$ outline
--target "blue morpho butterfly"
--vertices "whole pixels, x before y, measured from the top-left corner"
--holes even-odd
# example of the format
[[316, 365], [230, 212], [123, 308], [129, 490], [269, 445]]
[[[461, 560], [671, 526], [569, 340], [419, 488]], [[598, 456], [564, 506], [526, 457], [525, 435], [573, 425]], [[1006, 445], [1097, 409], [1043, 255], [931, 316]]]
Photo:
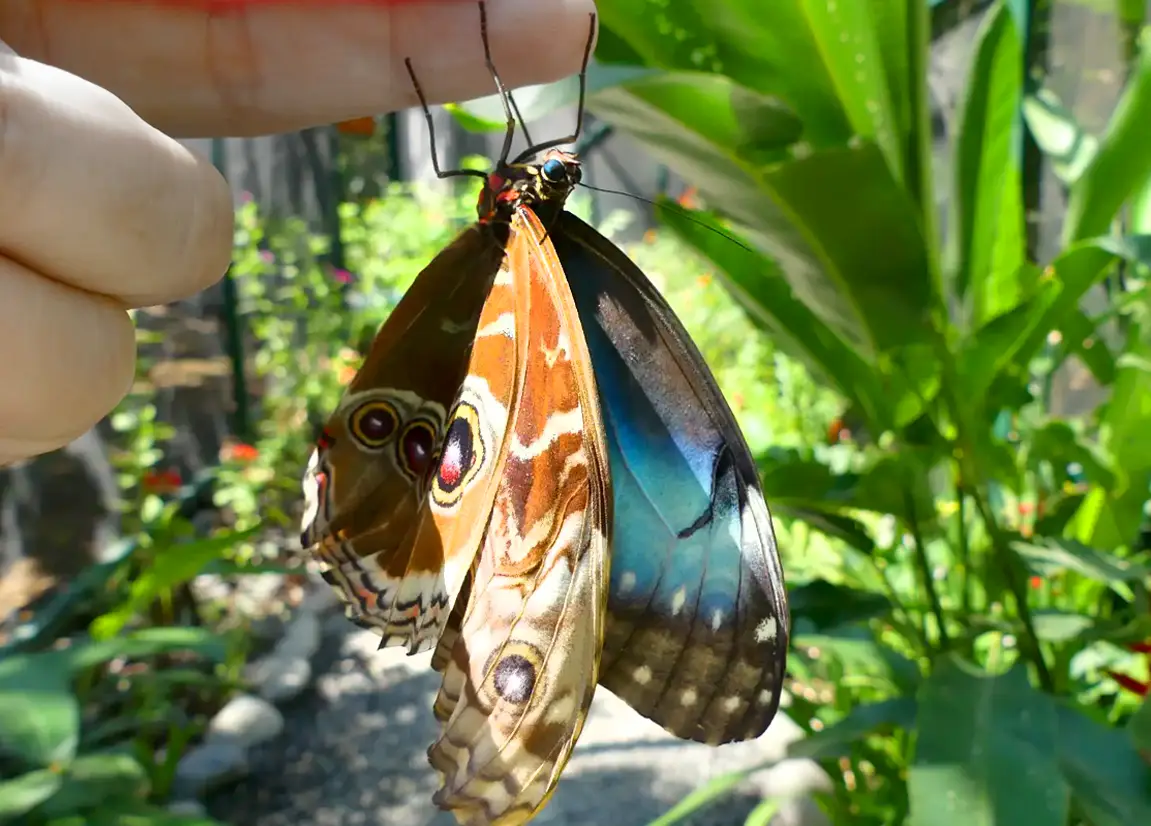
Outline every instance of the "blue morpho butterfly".
[[[434, 709], [444, 729], [428, 755], [444, 782], [434, 801], [466, 824], [524, 823], [543, 807], [572, 751], [598, 682], [678, 737], [714, 744], [757, 737], [778, 709], [788, 643], [788, 606], [771, 521], [747, 445], [707, 366], [665, 300], [622, 251], [562, 206], [581, 176], [577, 157], [556, 148], [576, 135], [534, 146], [509, 163], [514, 105], [491, 65], [482, 3], [481, 22], [487, 59], [509, 119], [506, 140], [494, 173], [443, 172], [484, 177], [478, 219], [424, 269], [379, 331], [362, 367], [320, 435], [306, 473], [303, 539], [347, 604], [349, 617], [413, 653], [436, 646], [433, 664], [444, 676]], [[580, 122], [595, 19], [593, 15], [580, 83]]]

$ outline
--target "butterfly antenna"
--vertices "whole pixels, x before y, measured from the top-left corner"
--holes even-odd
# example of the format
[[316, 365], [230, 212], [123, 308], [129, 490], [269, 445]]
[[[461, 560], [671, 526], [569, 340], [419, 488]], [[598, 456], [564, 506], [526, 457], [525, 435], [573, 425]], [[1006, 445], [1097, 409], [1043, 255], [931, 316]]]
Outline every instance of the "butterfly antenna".
[[445, 171], [440, 168], [438, 161], [438, 154], [436, 143], [434, 122], [425, 96], [415, 73], [411, 58], [405, 58], [405, 64], [420, 103], [428, 129], [432, 167], [438, 179], [468, 176], [486, 179], [486, 174], [479, 170], [466, 169]]
[[517, 106], [513, 117], [512, 108], [515, 104], [510, 94], [505, 88], [499, 76], [492, 58], [488, 33], [486, 7], [484, 1], [480, 0], [479, 5], [481, 37], [483, 45], [486, 65], [495, 84], [502, 104], [506, 120], [506, 131], [503, 145], [499, 159], [498, 165], [503, 166], [507, 164], [515, 131], [516, 123], [515, 117], [520, 114]]
[[520, 127], [524, 134], [525, 140], [529, 146], [533, 143], [528, 127], [515, 99], [513, 93], [509, 90], [507, 94], [508, 99], [513, 110]]
[[589, 28], [580, 71], [578, 77], [579, 89], [575, 130], [571, 135], [551, 140], [535, 145], [531, 145], [519, 155], [518, 160], [522, 160], [548, 149], [576, 141], [582, 132], [585, 108], [587, 69], [590, 61], [592, 46], [595, 39], [597, 15], [593, 11], [589, 16]]
[[637, 200], [658, 209], [663, 209], [678, 213], [687, 220], [725, 239], [749, 252], [757, 252], [753, 248], [718, 228], [711, 225], [692, 216], [691, 211], [675, 203], [659, 202], [631, 193], [622, 191], [596, 187], [585, 183], [580, 183], [579, 187], [601, 193], [619, 195]]

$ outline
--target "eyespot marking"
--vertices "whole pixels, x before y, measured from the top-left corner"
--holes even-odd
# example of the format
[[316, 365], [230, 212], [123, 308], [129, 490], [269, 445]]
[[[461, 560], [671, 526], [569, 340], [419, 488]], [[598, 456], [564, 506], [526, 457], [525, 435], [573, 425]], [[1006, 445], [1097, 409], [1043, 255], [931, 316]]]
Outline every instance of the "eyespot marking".
[[395, 407], [389, 402], [377, 398], [360, 404], [351, 411], [348, 417], [348, 431], [357, 442], [369, 450], [377, 450], [389, 443], [399, 427], [399, 416]]
[[410, 423], [405, 427], [398, 445], [398, 457], [400, 466], [406, 473], [415, 478], [423, 478], [432, 465], [435, 448], [436, 431], [431, 422], [419, 419]]
[[535, 668], [527, 658], [518, 654], [511, 654], [502, 658], [496, 666], [493, 676], [493, 686], [500, 697], [513, 704], [522, 705], [530, 698], [536, 679]]
[[445, 507], [454, 504], [463, 495], [463, 490], [483, 465], [486, 449], [479, 427], [479, 414], [476, 408], [467, 402], [459, 402], [448, 426], [438, 460], [438, 464], [432, 488], [432, 494], [437, 504]]
[[495, 702], [503, 701], [516, 705], [522, 705], [530, 700], [540, 676], [542, 658], [539, 651], [529, 643], [521, 641], [509, 641], [494, 656], [487, 666], [488, 676], [486, 682], [488, 695]]

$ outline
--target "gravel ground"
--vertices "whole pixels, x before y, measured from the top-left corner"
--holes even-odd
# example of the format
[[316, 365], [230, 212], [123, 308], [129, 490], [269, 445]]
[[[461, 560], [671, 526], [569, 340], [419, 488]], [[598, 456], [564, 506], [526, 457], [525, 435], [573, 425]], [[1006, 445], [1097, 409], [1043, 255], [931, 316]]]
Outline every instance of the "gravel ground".
[[[356, 628], [339, 615], [328, 618], [313, 685], [283, 709], [287, 727], [278, 738], [257, 748], [252, 757], [252, 773], [241, 785], [216, 792], [207, 802], [212, 816], [238, 826], [453, 826], [454, 818], [435, 809], [429, 801], [437, 780], [424, 755], [438, 731], [430, 709], [439, 681], [429, 664], [430, 654], [408, 657], [396, 650], [376, 651], [378, 637]], [[607, 692], [600, 690], [576, 751], [552, 800], [532, 824], [568, 826], [644, 826], [710, 777], [769, 759], [799, 734], [796, 725], [781, 715], [761, 740], [715, 748], [675, 740]], [[789, 761], [755, 775], [725, 801], [683, 822], [699, 826], [742, 825], [747, 814], [769, 793], [789, 795], [825, 785], [828, 780], [812, 762]], [[779, 826], [823, 823], [809, 801], [793, 800], [773, 823]]]

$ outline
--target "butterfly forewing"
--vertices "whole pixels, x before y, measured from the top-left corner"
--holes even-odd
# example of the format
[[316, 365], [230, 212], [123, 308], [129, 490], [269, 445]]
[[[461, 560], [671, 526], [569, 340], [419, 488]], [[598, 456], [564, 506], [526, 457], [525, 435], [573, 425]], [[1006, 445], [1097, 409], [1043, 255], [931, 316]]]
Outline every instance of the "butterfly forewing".
[[[445, 674], [435, 711], [444, 722], [443, 734], [428, 755], [444, 781], [435, 801], [465, 824], [524, 824], [543, 804], [554, 786], [582, 727], [596, 684], [604, 624], [607, 578], [606, 538], [610, 533], [611, 508], [605, 449], [593, 374], [571, 294], [545, 231], [531, 211], [523, 207], [515, 213], [505, 267], [488, 302], [501, 301], [501, 316], [514, 311], [515, 341], [506, 343], [507, 358], [516, 365], [518, 390], [512, 406], [499, 484], [471, 587], [469, 604], [450, 652], [436, 652]], [[513, 288], [511, 299], [498, 287], [509, 279]]]
[[561, 213], [551, 234], [573, 290], [594, 367], [608, 443], [615, 509], [609, 613], [600, 682], [642, 713], [679, 737], [714, 743], [753, 738], [764, 731], [778, 708], [788, 641], [788, 607], [771, 521], [748, 448], [703, 359], [674, 314], [650, 282], [620, 250], [572, 214]]
[[[503, 253], [482, 227], [473, 227], [463, 233], [423, 270], [377, 334], [364, 363], [323, 430], [304, 477], [305, 505], [301, 541], [325, 567], [325, 576], [345, 601], [350, 619], [381, 632], [384, 644], [407, 644], [411, 650], [427, 647], [437, 638], [459, 583], [446, 583], [442, 572], [454, 553], [474, 554], [475, 546], [423, 542], [417, 549], [418, 525], [428, 502], [428, 484], [445, 435], [447, 414], [466, 376], [471, 343], [476, 336], [480, 310]], [[468, 568], [470, 557], [454, 566]]]

